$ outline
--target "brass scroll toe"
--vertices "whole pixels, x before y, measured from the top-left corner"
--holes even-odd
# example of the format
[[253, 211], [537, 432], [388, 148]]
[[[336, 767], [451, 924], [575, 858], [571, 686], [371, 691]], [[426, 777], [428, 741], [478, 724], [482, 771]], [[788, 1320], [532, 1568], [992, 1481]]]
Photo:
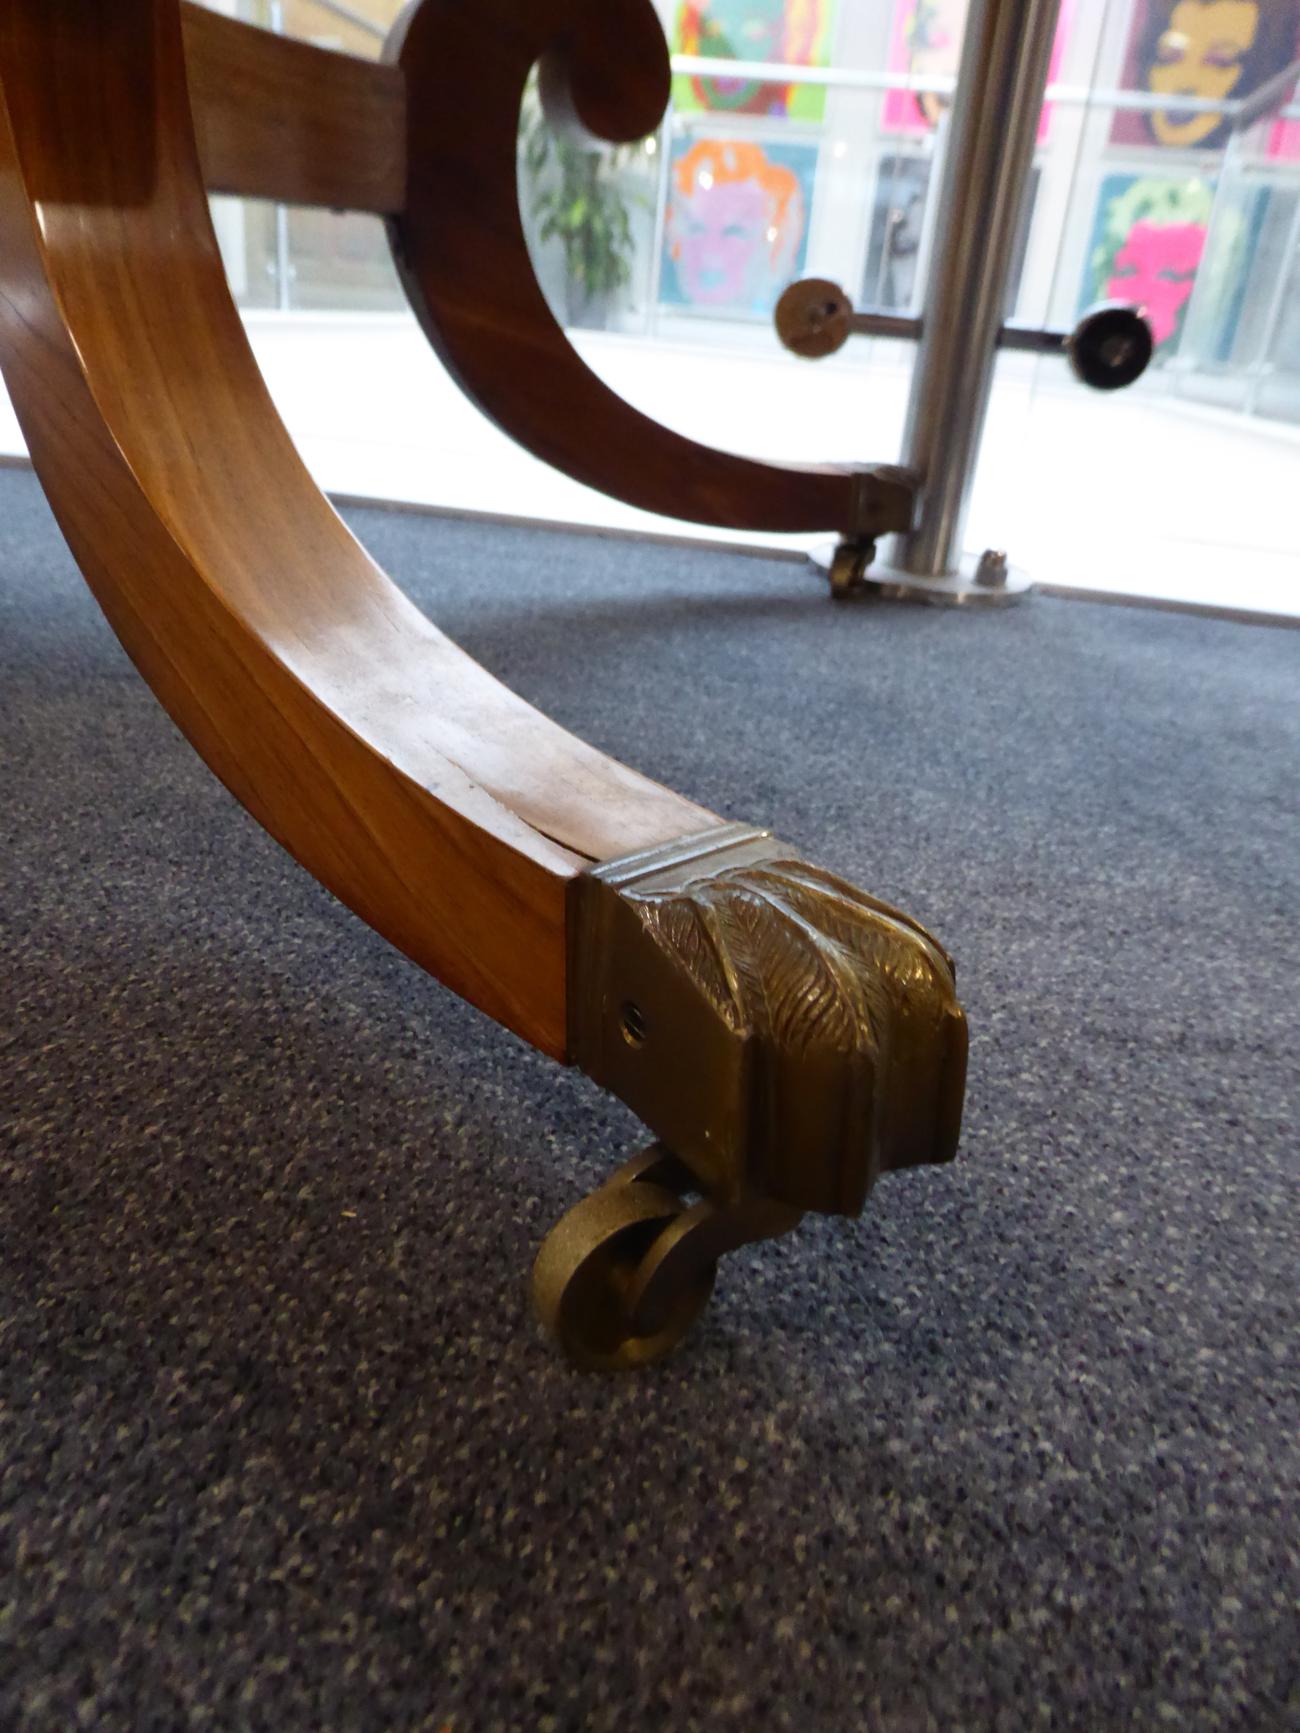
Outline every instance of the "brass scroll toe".
[[925, 929], [902, 912], [812, 864], [768, 833], [741, 826], [726, 826], [590, 870], [571, 885], [570, 1054], [593, 1079], [619, 1096], [688, 1167], [709, 1197], [728, 1201], [757, 1197], [830, 1213], [857, 1214], [880, 1172], [950, 1158], [955, 1153], [964, 1091], [967, 1034], [949, 957]]

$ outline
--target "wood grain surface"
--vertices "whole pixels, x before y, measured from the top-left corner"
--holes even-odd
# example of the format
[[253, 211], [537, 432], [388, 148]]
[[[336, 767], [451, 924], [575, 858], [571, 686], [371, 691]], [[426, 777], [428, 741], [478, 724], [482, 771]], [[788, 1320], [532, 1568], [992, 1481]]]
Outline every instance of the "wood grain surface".
[[585, 365], [548, 309], [530, 261], [516, 194], [516, 142], [521, 101], [530, 71], [540, 60], [548, 107], [609, 142], [633, 141], [656, 129], [668, 98], [670, 74], [666, 44], [651, 0], [422, 0], [400, 18], [386, 51], [406, 75], [407, 185], [402, 212], [389, 223], [398, 270], [429, 339], [463, 390], [508, 434], [539, 457], [581, 482], [648, 511], [719, 526], [783, 532], [826, 530], [867, 536], [911, 527], [914, 488], [896, 473], [879, 475], [871, 468], [787, 466], [756, 462], [688, 440], [632, 408]]
[[886, 466], [784, 466], [757, 462], [685, 438], [631, 407], [586, 365], [552, 315], [536, 279], [519, 212], [516, 157], [520, 105], [530, 70], [540, 61], [548, 110], [562, 122], [609, 141], [632, 141], [655, 129], [663, 113], [670, 82], [666, 43], [648, 0], [425, 0], [408, 8], [390, 38], [387, 65], [321, 49], [184, 4], [181, 8], [190, 91], [205, 182], [211, 191], [384, 214], [403, 284], [427, 335], [458, 384], [501, 429], [540, 458], [585, 484], [651, 512], [731, 528], [873, 536], [911, 527], [915, 488]]
[[405, 81], [397, 69], [267, 32], [187, 2], [181, 9], [190, 93], [204, 177], [209, 190], [288, 203], [384, 214], [400, 210], [405, 196]]
[[555, 1057], [565, 1057], [565, 894], [583, 866], [718, 823], [710, 814], [604, 757], [530, 709], [442, 636], [378, 570], [313, 485], [272, 408], [227, 289], [207, 207], [188, 103], [178, 0], [0, 0], [0, 362], [38, 472], [71, 547], [116, 633], [170, 714], [225, 784], [303, 864], [394, 944], [483, 1009]]

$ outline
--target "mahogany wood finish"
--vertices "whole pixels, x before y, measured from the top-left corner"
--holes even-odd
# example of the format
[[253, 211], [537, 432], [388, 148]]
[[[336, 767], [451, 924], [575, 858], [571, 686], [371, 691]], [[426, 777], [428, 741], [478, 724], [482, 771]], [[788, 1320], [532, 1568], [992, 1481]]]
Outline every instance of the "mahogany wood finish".
[[655, 129], [671, 84], [667, 49], [651, 0], [417, 0], [396, 26], [387, 51], [396, 64], [378, 64], [286, 39], [186, 3], [182, 8], [190, 87], [204, 178], [211, 191], [384, 214], [405, 288], [427, 335], [458, 384], [505, 432], [539, 457], [589, 486], [652, 512], [726, 527], [787, 532], [825, 530], [866, 538], [911, 527], [915, 487], [896, 472], [875, 468], [783, 466], [756, 462], [685, 439], [629, 406], [586, 366], [550, 312], [534, 275], [518, 209], [516, 159], [519, 108], [530, 69], [541, 60], [548, 110], [610, 142], [629, 142]]
[[655, 130], [671, 88], [668, 50], [651, 0], [416, 0], [395, 26], [387, 51], [402, 69], [407, 82], [407, 189], [402, 214], [389, 220], [394, 250], [407, 291], [433, 345], [461, 387], [504, 431], [540, 458], [587, 485], [655, 513], [721, 526], [784, 532], [827, 530], [870, 536], [911, 527], [913, 487], [898, 475], [850, 468], [780, 466], [747, 460], [682, 438], [625, 403], [584, 364], [551, 314], [533, 273], [518, 207], [515, 154], [520, 107], [529, 72], [540, 59], [548, 110], [565, 111], [601, 140], [629, 143]]
[[385, 214], [400, 211], [405, 197], [405, 81], [397, 69], [323, 49], [238, 22], [187, 1], [181, 9], [189, 84], [203, 174], [209, 190], [288, 203]]
[[178, 0], [0, 0], [0, 361], [38, 472], [82, 570], [138, 669], [211, 767], [270, 832], [353, 909], [425, 968], [554, 1057], [566, 1057], [565, 905], [568, 882], [588, 864], [717, 824], [713, 816], [599, 754], [530, 709], [442, 636], [373, 564], [310, 481], [273, 409], [229, 296], [209, 216], [189, 109]]

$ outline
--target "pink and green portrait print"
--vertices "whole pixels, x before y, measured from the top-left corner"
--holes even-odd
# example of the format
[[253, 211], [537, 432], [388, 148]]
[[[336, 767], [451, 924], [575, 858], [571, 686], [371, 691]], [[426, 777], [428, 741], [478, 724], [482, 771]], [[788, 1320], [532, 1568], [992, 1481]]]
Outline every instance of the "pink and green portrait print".
[[1142, 307], [1152, 327], [1157, 356], [1175, 350], [1206, 242], [1213, 199], [1213, 184], [1200, 178], [1182, 179], [1117, 175], [1106, 178], [1101, 187], [1094, 239], [1080, 305], [1103, 299], [1127, 300]]
[[733, 139], [704, 139], [679, 143], [672, 164], [670, 199], [665, 226], [665, 256], [661, 297], [665, 305], [760, 315], [769, 315], [782, 289], [802, 271], [806, 248], [807, 217], [817, 159], [817, 147], [809, 144], [765, 144]]
[[[970, 0], [896, 0], [886, 69], [918, 78], [956, 77]], [[898, 89], [887, 91], [883, 106], [883, 124], [889, 131], [903, 133], [927, 132], [936, 127], [951, 99], [945, 94]], [[1070, 26], [1073, 0], [1062, 0], [1050, 63], [1049, 82], [1057, 78]], [[1041, 143], [1047, 137], [1050, 120], [1050, 105], [1044, 105], [1038, 135]]]
[[[677, 16], [673, 47], [680, 54], [726, 61], [777, 63], [792, 66], [821, 66], [827, 64], [834, 0], [682, 0]], [[717, 76], [691, 75], [677, 78], [674, 88], [675, 105], [680, 112], [709, 112], [772, 116], [818, 121], [824, 117], [824, 93], [819, 87], [733, 76], [721, 68]]]

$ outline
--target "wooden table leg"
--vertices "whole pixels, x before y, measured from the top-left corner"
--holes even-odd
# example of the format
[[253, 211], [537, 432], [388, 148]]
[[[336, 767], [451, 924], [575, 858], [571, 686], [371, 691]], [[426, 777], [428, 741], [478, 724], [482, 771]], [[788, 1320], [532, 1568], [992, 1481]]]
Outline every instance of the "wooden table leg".
[[[349, 906], [423, 967], [556, 1060], [575, 1061], [637, 1108], [703, 1195], [703, 1212], [658, 1178], [623, 1178], [613, 1215], [563, 1236], [571, 1270], [551, 1247], [548, 1284], [569, 1349], [589, 1363], [637, 1364], [674, 1342], [714, 1255], [813, 1208], [856, 1212], [879, 1171], [952, 1155], [959, 1116], [966, 1036], [947, 958], [915, 923], [805, 863], [765, 833], [736, 827], [597, 752], [528, 707], [445, 638], [373, 564], [310, 480], [270, 402], [227, 288], [210, 220], [189, 105], [178, 0], [0, 0], [0, 362], [41, 480], [86, 579], [139, 670], [210, 767], [284, 846]], [[591, 1330], [623, 1347], [603, 1360], [589, 1353]]]

